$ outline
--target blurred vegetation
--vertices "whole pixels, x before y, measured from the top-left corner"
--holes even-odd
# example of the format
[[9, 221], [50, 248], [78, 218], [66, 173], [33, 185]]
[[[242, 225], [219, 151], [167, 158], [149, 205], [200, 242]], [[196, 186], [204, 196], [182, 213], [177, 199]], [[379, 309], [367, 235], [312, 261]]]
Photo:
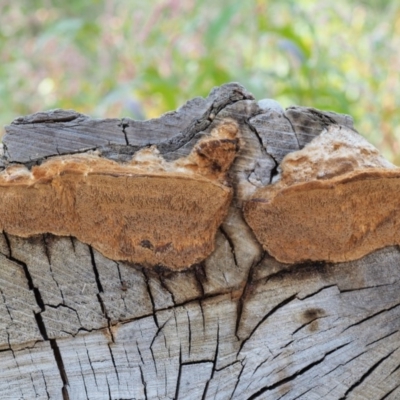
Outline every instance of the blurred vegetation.
[[80, 0], [0, 0], [0, 125], [4, 126], [17, 116], [52, 108], [72, 108], [95, 117], [115, 117], [150, 118], [176, 108], [192, 97], [206, 96], [212, 87], [231, 81], [239, 81], [258, 98], [274, 98], [284, 106], [297, 104], [351, 114], [355, 119], [357, 129], [380, 148], [389, 159], [400, 165], [400, 78], [400, 3], [396, 0], [327, 0], [320, 2], [309, 0], [220, 0], [160, 0], [152, 1], [94, 0], [87, 2]]

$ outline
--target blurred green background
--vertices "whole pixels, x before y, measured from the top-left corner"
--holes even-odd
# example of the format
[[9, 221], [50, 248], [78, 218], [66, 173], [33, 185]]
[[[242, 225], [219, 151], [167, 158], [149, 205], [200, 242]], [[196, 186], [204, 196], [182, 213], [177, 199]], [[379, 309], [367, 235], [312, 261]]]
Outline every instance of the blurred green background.
[[274, 98], [285, 107], [296, 104], [351, 114], [359, 131], [370, 139], [393, 162], [400, 164], [400, 78], [400, 2], [396, 0], [245, 0], [157, 0], [153, 1], [133, 0], [68, 0], [0, 0], [0, 123], [2, 127], [18, 116], [52, 108], [71, 108], [95, 117], [130, 117], [138, 119], [155, 117], [166, 111], [175, 109], [194, 96], [206, 96], [213, 86], [237, 80], [258, 98]]

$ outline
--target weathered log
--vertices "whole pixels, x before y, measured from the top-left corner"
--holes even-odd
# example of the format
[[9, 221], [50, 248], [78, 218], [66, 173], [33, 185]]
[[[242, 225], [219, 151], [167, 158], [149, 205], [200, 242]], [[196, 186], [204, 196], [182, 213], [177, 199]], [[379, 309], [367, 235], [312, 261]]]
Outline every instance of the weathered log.
[[[354, 130], [351, 117], [302, 107], [283, 109], [273, 100], [256, 101], [239, 83], [215, 88], [206, 99], [195, 98], [178, 110], [153, 120], [139, 122], [128, 119], [95, 120], [73, 111], [55, 110], [16, 119], [6, 129], [0, 175], [0, 229], [0, 394], [5, 399], [400, 399], [400, 254], [398, 246], [397, 168], [386, 162]], [[345, 151], [320, 152], [319, 135], [335, 135], [326, 139], [328, 145], [341, 140], [334, 132], [348, 132]], [[362, 198], [343, 195], [342, 182], [357, 182]], [[333, 242], [342, 228], [347, 231], [343, 248]], [[313, 199], [314, 209], [299, 194], [317, 192]], [[341, 199], [340, 207], [322, 207], [330, 199]], [[334, 219], [334, 212], [343, 213], [345, 218]]]

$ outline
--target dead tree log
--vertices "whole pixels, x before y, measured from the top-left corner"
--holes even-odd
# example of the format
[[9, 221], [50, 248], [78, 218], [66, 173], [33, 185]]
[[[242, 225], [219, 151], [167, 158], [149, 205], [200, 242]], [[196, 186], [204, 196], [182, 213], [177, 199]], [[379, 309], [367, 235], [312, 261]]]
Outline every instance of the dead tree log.
[[303, 107], [291, 107], [285, 110], [272, 100], [257, 101], [239, 84], [230, 84], [214, 89], [206, 99], [194, 98], [177, 111], [143, 122], [126, 119], [95, 120], [72, 111], [55, 110], [19, 118], [6, 127], [0, 173], [0, 295], [0, 399], [334, 399], [400, 399], [400, 333], [399, 170], [385, 160], [354, 130], [351, 117]]

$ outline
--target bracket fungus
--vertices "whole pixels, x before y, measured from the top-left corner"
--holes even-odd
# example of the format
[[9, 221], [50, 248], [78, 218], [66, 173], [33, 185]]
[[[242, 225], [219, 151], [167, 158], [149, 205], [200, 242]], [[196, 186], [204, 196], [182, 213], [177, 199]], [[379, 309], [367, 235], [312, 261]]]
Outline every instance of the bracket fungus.
[[400, 170], [382, 157], [376, 149], [356, 132], [340, 125], [332, 125], [301, 150], [288, 154], [281, 163], [281, 176], [279, 182], [257, 190], [244, 206], [244, 212], [246, 220], [265, 249], [279, 261], [287, 263], [296, 263], [310, 260], [338, 262], [354, 260], [382, 247], [400, 244]]
[[206, 258], [213, 250], [216, 231], [226, 215], [232, 196], [232, 189], [226, 179], [226, 174], [239, 149], [238, 126], [235, 121], [225, 120], [207, 136], [198, 141], [189, 155], [168, 163], [153, 146], [137, 152], [129, 163], [122, 164], [100, 157], [95, 153], [89, 153], [53, 157], [30, 170], [22, 165], [11, 165], [0, 174], [0, 229], [8, 233], [24, 237], [45, 233], [64, 236], [74, 236], [83, 242], [91, 245], [107, 257], [116, 260], [123, 260], [148, 266], [161, 265], [173, 270], [181, 270]]

